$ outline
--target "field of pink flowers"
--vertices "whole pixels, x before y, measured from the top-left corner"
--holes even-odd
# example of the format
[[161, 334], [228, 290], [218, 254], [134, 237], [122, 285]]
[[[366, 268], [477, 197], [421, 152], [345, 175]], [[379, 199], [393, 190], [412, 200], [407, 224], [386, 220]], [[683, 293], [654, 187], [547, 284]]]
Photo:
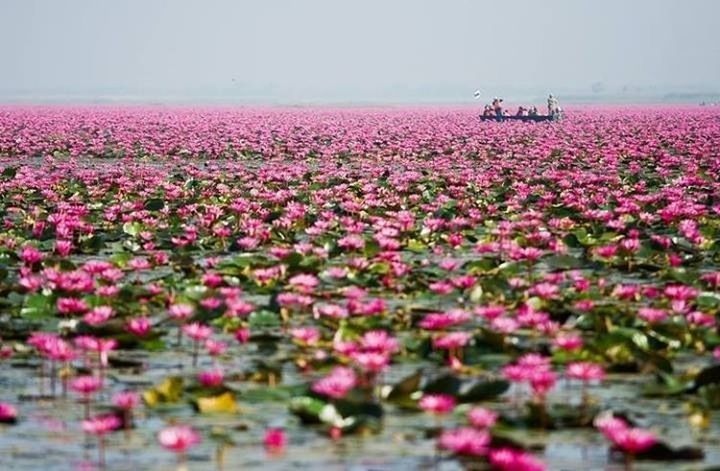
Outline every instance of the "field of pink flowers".
[[505, 471], [555, 469], [709, 469], [720, 462], [720, 330], [720, 109], [685, 107], [577, 108], [560, 123], [480, 123], [473, 109], [267, 109], [100, 107], [0, 107], [0, 468], [7, 469], [266, 469], [489, 469]]

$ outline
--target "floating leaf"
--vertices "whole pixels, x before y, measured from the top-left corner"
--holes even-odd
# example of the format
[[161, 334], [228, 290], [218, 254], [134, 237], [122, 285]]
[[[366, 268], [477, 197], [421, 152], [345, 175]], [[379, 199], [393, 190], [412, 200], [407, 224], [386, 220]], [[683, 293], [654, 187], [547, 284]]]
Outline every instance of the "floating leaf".
[[248, 320], [251, 329], [263, 328], [272, 327], [276, 327], [281, 325], [281, 320], [279, 315], [273, 312], [266, 310], [262, 310], [253, 312], [248, 316]]
[[135, 221], [133, 222], [128, 222], [123, 224], [123, 232], [129, 235], [134, 237], [138, 235], [142, 230], [142, 226], [139, 222]]
[[229, 413], [233, 414], [238, 412], [239, 410], [235, 396], [232, 392], [228, 391], [217, 396], [205, 397], [198, 397], [193, 402], [197, 410], [201, 413]]
[[510, 384], [508, 381], [500, 379], [494, 380], [481, 380], [474, 383], [465, 391], [461, 393], [458, 398], [459, 402], [478, 402], [493, 399], [503, 394], [510, 388]]
[[545, 263], [550, 269], [557, 270], [565, 270], [579, 268], [583, 266], [582, 260], [570, 255], [554, 255], [543, 259]]
[[13, 166], [9, 166], [4, 168], [1, 174], [3, 178], [4, 177], [10, 179], [14, 178], [16, 176], [18, 168]]
[[179, 401], [182, 395], [184, 382], [182, 377], [175, 376], [171, 376], [166, 378], [159, 384], [143, 392], [143, 398], [145, 402], [150, 408], [162, 403], [174, 403]]
[[412, 252], [419, 253], [423, 253], [426, 249], [427, 251], [427, 246], [422, 242], [416, 239], [410, 239], [407, 243], [407, 249]]
[[155, 198], [156, 199], [151, 199], [145, 202], [144, 208], [149, 211], [157, 211], [163, 209], [165, 205], [165, 201], [163, 199]]
[[720, 365], [714, 365], [701, 370], [697, 375], [694, 380], [692, 385], [689, 389], [690, 392], [696, 392], [699, 388], [707, 385], [720, 383]]
[[696, 299], [699, 308], [704, 310], [708, 310], [720, 308], [720, 293], [708, 292], [702, 292]]
[[300, 396], [292, 399], [289, 404], [289, 408], [290, 412], [299, 417], [302, 422], [308, 424], [321, 423], [320, 415], [327, 403], [314, 397], [306, 396]]
[[51, 297], [46, 296], [40, 293], [36, 293], [26, 296], [20, 313], [23, 318], [30, 320], [42, 320], [54, 316], [55, 312]]
[[392, 387], [387, 396], [387, 400], [392, 402], [395, 401], [403, 401], [409, 398], [411, 394], [412, 394], [420, 389], [420, 385], [422, 378], [422, 372], [419, 371], [403, 379]]
[[651, 447], [643, 452], [636, 454], [635, 458], [639, 460], [666, 461], [694, 461], [704, 459], [705, 455], [702, 449], [691, 447], [679, 447], [675, 448], [663, 442], [657, 442]]
[[463, 382], [459, 378], [451, 374], [447, 374], [434, 379], [428, 382], [422, 389], [425, 394], [440, 394], [457, 395]]

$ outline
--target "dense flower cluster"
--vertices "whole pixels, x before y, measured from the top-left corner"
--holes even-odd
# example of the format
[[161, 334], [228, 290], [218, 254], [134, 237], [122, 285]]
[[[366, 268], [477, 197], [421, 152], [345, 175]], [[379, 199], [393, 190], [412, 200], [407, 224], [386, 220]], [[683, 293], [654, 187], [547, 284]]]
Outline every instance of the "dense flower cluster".
[[[387, 413], [424, 410], [432, 414], [439, 448], [464, 459], [480, 459], [496, 469], [543, 469], [543, 465], [519, 445], [497, 442], [494, 425], [554, 429], [568, 425], [588, 427], [600, 399], [592, 397], [592, 389], [611, 383], [613, 374], [658, 372], [675, 381], [697, 374], [671, 376], [677, 355], [708, 363], [719, 344], [717, 315], [720, 309], [720, 130], [717, 110], [694, 108], [571, 109], [564, 123], [480, 123], [469, 109], [352, 110], [300, 109], [0, 108], [0, 300], [3, 305], [1, 359], [12, 363], [17, 352], [38, 362], [38, 375], [22, 379], [23, 386], [37, 386], [43, 399], [70, 390], [82, 405], [81, 428], [104, 444], [108, 433], [144, 426], [131, 414], [143, 401], [150, 417], [159, 403], [193, 404], [192, 426], [174, 423], [153, 432], [162, 446], [183, 456], [210, 430], [201, 415], [208, 412], [237, 413], [236, 403], [265, 393], [300, 419], [334, 438], [378, 432]], [[660, 439], [613, 417], [596, 423], [613, 445], [635, 456]], [[156, 361], [155, 352], [174, 353], [192, 369], [142, 392], [113, 371], [127, 367], [167, 375], [169, 361]], [[284, 426], [265, 423], [266, 434], [255, 441], [269, 450], [292, 452], [294, 421]], [[22, 422], [24, 410], [2, 392], [0, 423]], [[470, 402], [469, 425], [456, 425], [455, 413]], [[690, 394], [714, 388], [709, 382], [678, 389]], [[420, 372], [398, 381], [397, 372], [410, 366]], [[555, 414], [569, 401], [576, 415]], [[113, 414], [97, 403], [112, 396]], [[142, 362], [126, 353], [140, 350]]]

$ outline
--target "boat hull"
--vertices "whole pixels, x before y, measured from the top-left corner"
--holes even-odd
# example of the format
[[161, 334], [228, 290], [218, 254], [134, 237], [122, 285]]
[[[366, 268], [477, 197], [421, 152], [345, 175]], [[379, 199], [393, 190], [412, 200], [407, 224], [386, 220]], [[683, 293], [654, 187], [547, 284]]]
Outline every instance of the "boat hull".
[[554, 121], [554, 117], [545, 115], [533, 116], [505, 116], [501, 117], [493, 116], [486, 116], [482, 115], [478, 117], [480, 117], [481, 121], [514, 121], [533, 122]]

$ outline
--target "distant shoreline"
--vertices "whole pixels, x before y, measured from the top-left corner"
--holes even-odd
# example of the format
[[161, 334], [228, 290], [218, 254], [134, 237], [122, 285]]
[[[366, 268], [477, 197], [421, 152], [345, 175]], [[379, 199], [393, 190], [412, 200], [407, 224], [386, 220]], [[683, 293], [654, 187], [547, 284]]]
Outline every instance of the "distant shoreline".
[[[147, 96], [127, 94], [100, 94], [94, 95], [72, 94], [45, 95], [33, 94], [0, 94], [0, 105], [134, 105], [157, 106], [246, 106], [269, 107], [356, 107], [481, 106], [493, 98], [489, 96], [483, 96], [477, 100], [470, 98], [402, 99], [363, 98], [355, 100], [349, 99], [315, 99], [273, 98], [265, 96], [243, 97], [204, 95], [181, 95]], [[557, 94], [563, 105], [679, 105], [720, 104], [720, 92], [691, 93], [641, 94], [611, 94], [605, 95]], [[515, 104], [544, 104], [546, 95], [532, 94], [523, 94], [513, 95], [509, 93], [504, 96], [506, 103]]]

